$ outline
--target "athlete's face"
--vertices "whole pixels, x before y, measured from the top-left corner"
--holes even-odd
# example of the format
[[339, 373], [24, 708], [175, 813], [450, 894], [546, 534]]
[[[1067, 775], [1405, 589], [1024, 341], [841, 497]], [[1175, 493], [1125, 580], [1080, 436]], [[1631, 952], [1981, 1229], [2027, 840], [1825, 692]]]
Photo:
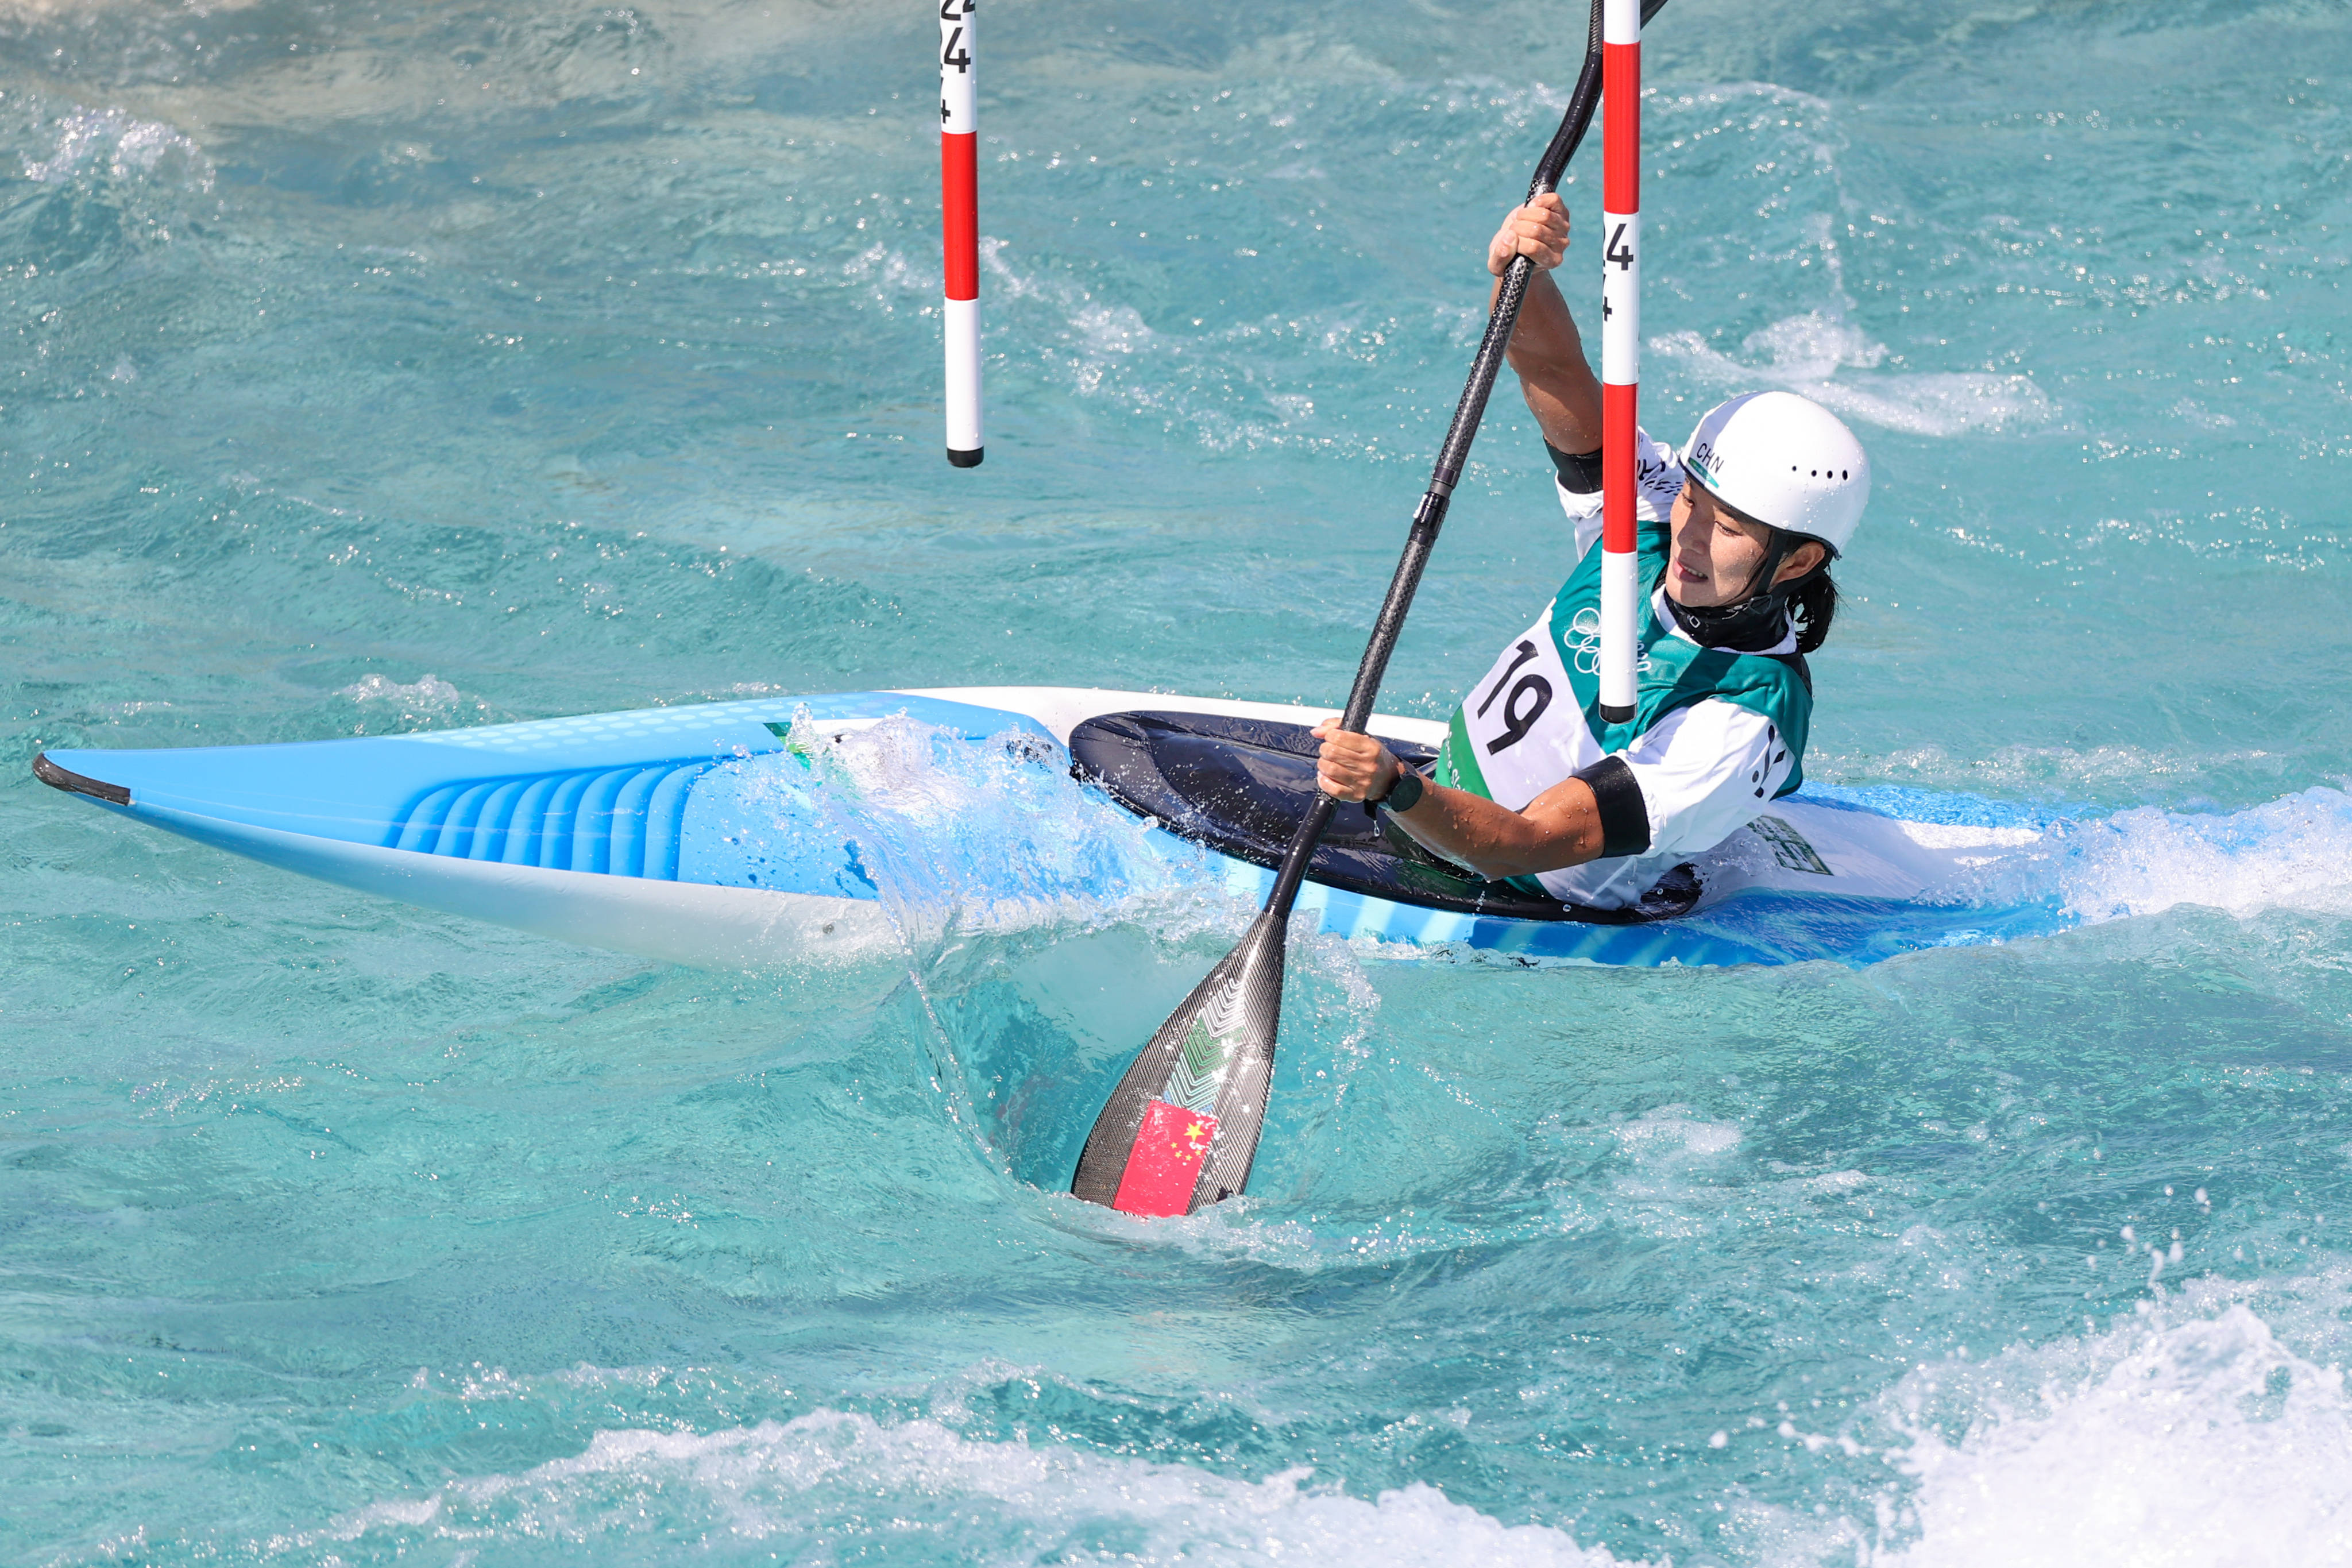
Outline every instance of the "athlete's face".
[[[1671, 513], [1673, 549], [1665, 578], [1666, 592], [1675, 601], [1697, 609], [1735, 603], [1764, 584], [1752, 583], [1769, 550], [1771, 531], [1766, 525], [1738, 513], [1694, 479], [1688, 477]], [[1775, 584], [1804, 575], [1820, 563], [1825, 553], [1820, 545], [1809, 542], [1791, 552], [1775, 574]]]

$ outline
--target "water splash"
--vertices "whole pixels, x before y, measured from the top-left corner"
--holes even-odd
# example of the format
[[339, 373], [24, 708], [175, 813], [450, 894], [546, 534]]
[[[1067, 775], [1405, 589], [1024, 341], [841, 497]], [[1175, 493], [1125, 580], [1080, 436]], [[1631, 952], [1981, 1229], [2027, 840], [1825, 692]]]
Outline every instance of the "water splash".
[[153, 177], [201, 192], [210, 192], [215, 181], [214, 167], [194, 141], [165, 123], [140, 120], [119, 109], [71, 109], [50, 127], [53, 139], [46, 157], [24, 157], [25, 177], [46, 184], [59, 184], [100, 174], [118, 182]]
[[845, 733], [829, 733], [803, 715], [794, 721], [782, 752], [733, 764], [733, 817], [746, 836], [815, 834], [845, 845], [911, 946], [935, 942], [950, 932], [1097, 926], [1142, 902], [1178, 918], [1213, 894], [1206, 852], [1134, 818], [1069, 776], [1060, 750], [1028, 731], [1013, 731], [975, 744], [950, 731], [901, 716]]
[[2204, 905], [2242, 916], [2271, 909], [2291, 909], [2326, 914], [2352, 913], [2352, 897], [2342, 870], [2352, 852], [2352, 795], [2323, 786], [2233, 814], [2185, 813], [2144, 806], [2105, 817], [2054, 822], [2033, 844], [1996, 858], [1949, 891], [1972, 901], [1999, 905], [2055, 896], [2074, 917], [2087, 923], [2154, 914], [2182, 905]]
[[656, 1510], [711, 1542], [829, 1556], [835, 1547], [865, 1536], [876, 1514], [889, 1517], [906, 1559], [929, 1561], [988, 1540], [988, 1562], [1020, 1564], [1088, 1562], [1273, 1563], [1363, 1562], [1405, 1568], [1476, 1562], [1490, 1568], [1612, 1568], [1622, 1560], [1542, 1525], [1507, 1526], [1419, 1482], [1360, 1500], [1296, 1467], [1252, 1482], [1184, 1466], [1099, 1456], [1061, 1446], [971, 1441], [930, 1419], [892, 1424], [833, 1409], [712, 1434], [626, 1430], [600, 1431], [583, 1452], [518, 1473], [457, 1481], [422, 1498], [383, 1500], [354, 1511], [326, 1531], [272, 1539], [260, 1556], [386, 1563], [430, 1544], [460, 1545], [550, 1534], [582, 1545], [629, 1537]]
[[416, 712], [446, 711], [456, 707], [461, 699], [457, 688], [428, 672], [412, 683], [401, 684], [379, 673], [370, 673], [351, 685], [337, 689], [335, 695], [348, 697], [356, 701], [389, 701]]
[[2352, 1521], [2352, 1496], [2341, 1483], [2352, 1470], [2352, 1407], [2341, 1370], [2299, 1357], [2245, 1303], [2232, 1302], [2205, 1317], [2151, 1307], [2109, 1332], [2006, 1353], [1979, 1365], [1948, 1362], [1915, 1370], [1886, 1396], [1908, 1444], [1888, 1452], [1888, 1462], [1916, 1483], [1906, 1500], [1882, 1508], [1881, 1539], [1897, 1542], [1869, 1559], [1882, 1568], [1951, 1568], [1987, 1563], [2200, 1568], [2337, 1560]]

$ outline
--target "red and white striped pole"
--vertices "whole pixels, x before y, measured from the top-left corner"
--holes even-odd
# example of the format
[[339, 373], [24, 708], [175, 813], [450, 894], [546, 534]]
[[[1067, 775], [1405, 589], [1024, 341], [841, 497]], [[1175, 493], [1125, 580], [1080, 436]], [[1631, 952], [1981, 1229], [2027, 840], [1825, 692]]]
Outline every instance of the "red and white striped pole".
[[1640, 363], [1640, 142], [1639, 128], [1641, 0], [1604, 0], [1602, 45], [1604, 133], [1602, 386], [1603, 394], [1603, 506], [1599, 706], [1603, 722], [1624, 722], [1633, 719], [1636, 702], [1635, 651], [1640, 587], [1636, 571], [1638, 478], [1635, 453]]
[[959, 468], [977, 467], [983, 458], [978, 289], [977, 143], [972, 59], [974, 0], [940, 0], [940, 104], [943, 190], [946, 447], [949, 462]]

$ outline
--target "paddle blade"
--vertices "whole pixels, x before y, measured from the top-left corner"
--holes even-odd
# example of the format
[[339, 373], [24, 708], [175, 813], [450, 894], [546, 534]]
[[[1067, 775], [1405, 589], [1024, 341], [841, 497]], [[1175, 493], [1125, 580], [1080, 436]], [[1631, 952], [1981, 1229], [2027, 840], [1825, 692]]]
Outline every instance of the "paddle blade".
[[1240, 1193], [1246, 1185], [1263, 1123], [1278, 1024], [1286, 937], [1284, 923], [1270, 913], [1261, 913], [1241, 942], [1219, 963], [1152, 1037], [1114, 1089], [1082, 1152], [1071, 1191], [1079, 1198], [1139, 1215], [1181, 1215]]

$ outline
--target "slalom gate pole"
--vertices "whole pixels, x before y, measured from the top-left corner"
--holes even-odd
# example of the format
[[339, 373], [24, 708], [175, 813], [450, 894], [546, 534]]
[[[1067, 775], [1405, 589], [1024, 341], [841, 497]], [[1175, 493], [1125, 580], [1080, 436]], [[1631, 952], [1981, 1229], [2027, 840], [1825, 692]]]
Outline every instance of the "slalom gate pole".
[[1635, 453], [1640, 371], [1640, 40], [1643, 18], [1641, 0], [1603, 0], [1602, 60], [1604, 134], [1602, 387], [1603, 395], [1603, 516], [1600, 662], [1600, 712], [1604, 722], [1622, 723], [1633, 718], [1636, 698], [1635, 649], [1639, 585], [1636, 570], [1638, 475]]
[[[1264, 1123], [1277, 1036], [1289, 918], [1313, 853], [1338, 805], [1319, 791], [1291, 839], [1260, 914], [1235, 947], [1217, 963], [1139, 1051], [1099, 1114], [1080, 1155], [1070, 1190], [1080, 1199], [1139, 1215], [1189, 1214], [1245, 1190]], [[1342, 730], [1362, 733], [1503, 364], [1535, 268], [1520, 255], [1504, 270], [1473, 365], [1419, 503], [1339, 721]], [[1643, 0], [1593, 0], [1585, 60], [1560, 123], [1538, 164], [1528, 198], [1556, 188], [1603, 98], [1602, 5], [1639, 5]], [[1629, 531], [1626, 582], [1632, 581]], [[1646, 0], [1653, 13], [1666, 0]]]
[[949, 462], [961, 468], [979, 466], [984, 455], [981, 406], [976, 124], [972, 48], [975, 0], [940, 0], [940, 100], [945, 269], [944, 302], [946, 444]]

